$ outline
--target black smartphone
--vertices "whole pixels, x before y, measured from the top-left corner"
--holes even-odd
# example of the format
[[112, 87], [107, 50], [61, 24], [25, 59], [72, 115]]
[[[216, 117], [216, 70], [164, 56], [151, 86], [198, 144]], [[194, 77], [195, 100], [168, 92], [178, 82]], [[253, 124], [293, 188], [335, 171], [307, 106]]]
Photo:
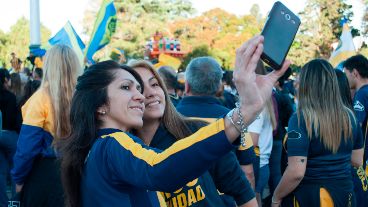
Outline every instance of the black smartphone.
[[277, 70], [281, 69], [285, 59], [294, 39], [300, 25], [300, 20], [298, 16], [288, 9], [285, 5], [278, 1], [273, 5], [273, 6], [269, 14], [261, 34], [264, 36], [264, 49], [262, 54], [261, 59], [274, 69]]

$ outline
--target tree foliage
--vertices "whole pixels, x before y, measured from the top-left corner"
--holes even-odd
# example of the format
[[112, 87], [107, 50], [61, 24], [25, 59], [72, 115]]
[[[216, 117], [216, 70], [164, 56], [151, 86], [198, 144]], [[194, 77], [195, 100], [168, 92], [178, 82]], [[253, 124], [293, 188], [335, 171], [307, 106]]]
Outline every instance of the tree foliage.
[[[116, 31], [111, 42], [105, 50], [108, 50], [114, 47], [119, 47], [125, 50], [126, 54], [131, 57], [142, 57], [144, 52], [144, 47], [149, 38], [157, 31], [161, 31], [166, 36], [172, 36], [167, 28], [167, 23], [183, 18], [188, 18], [194, 11], [190, 1], [186, 0], [115, 0], [114, 3], [117, 10], [117, 16], [118, 18]], [[101, 0], [92, 0], [89, 2], [93, 5], [98, 5], [98, 7], [86, 11], [84, 22], [84, 32], [88, 35], [90, 35], [95, 20], [94, 19], [98, 10]]]
[[[7, 33], [0, 31], [0, 61], [6, 64], [5, 67], [10, 67], [9, 63], [11, 58], [10, 53], [14, 51], [19, 59], [24, 60], [29, 55], [30, 35], [30, 22], [24, 17], [22, 17], [11, 27], [9, 32]], [[51, 34], [50, 30], [45, 27], [46, 26], [41, 25], [41, 45], [45, 44], [49, 39]]]
[[[143, 56], [144, 46], [156, 31], [162, 32], [165, 36], [180, 39], [182, 51], [189, 52], [183, 63], [182, 68], [184, 68], [192, 58], [199, 54], [211, 55], [217, 59], [224, 68], [229, 69], [233, 68], [235, 59], [235, 51], [242, 43], [261, 31], [265, 20], [260, 14], [258, 5], [252, 5], [249, 15], [237, 16], [220, 9], [214, 9], [195, 17], [190, 16], [194, 11], [191, 2], [187, 0], [115, 0], [115, 6], [118, 12], [117, 29], [110, 44], [95, 56], [109, 56], [109, 50], [114, 47], [123, 48], [128, 56], [135, 58]], [[351, 8], [344, 0], [307, 0], [305, 8], [300, 14], [302, 24], [288, 55], [295, 65], [301, 66], [313, 58], [329, 58], [332, 48], [332, 43], [337, 42], [342, 30], [340, 22], [344, 16], [349, 22], [353, 15]], [[91, 9], [86, 12], [84, 23], [85, 33], [90, 35], [101, 0], [90, 0]]]
[[191, 51], [198, 45], [206, 45], [212, 55], [219, 61], [223, 68], [229, 69], [233, 68], [235, 59], [235, 50], [245, 41], [249, 39], [256, 34], [260, 33], [261, 29], [260, 25], [257, 21], [256, 17], [249, 15], [238, 17], [223, 10], [217, 8], [204, 13], [200, 16], [194, 18], [175, 21], [170, 26], [170, 30], [175, 36], [177, 38], [181, 40], [183, 51]]
[[302, 21], [299, 34], [297, 36], [290, 53], [290, 58], [295, 64], [301, 65], [314, 58], [329, 58], [333, 49], [331, 44], [338, 40], [342, 31], [341, 20], [345, 17], [349, 23], [353, 15], [351, 9], [351, 5], [346, 4], [344, 0], [307, 0], [305, 9], [300, 14]]
[[365, 8], [363, 17], [362, 22], [362, 35], [368, 37], [368, 0], [365, 0]]
[[212, 55], [210, 51], [208, 46], [206, 45], [203, 45], [196, 47], [184, 57], [183, 61], [181, 65], [181, 69], [184, 70], [190, 62], [191, 60], [197, 57], [209, 56], [213, 56]]

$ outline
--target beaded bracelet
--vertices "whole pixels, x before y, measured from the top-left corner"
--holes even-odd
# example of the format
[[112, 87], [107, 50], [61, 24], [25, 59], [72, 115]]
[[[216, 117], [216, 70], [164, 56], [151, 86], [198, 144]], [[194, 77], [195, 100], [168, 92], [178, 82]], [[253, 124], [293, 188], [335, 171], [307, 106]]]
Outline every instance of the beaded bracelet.
[[241, 133], [241, 131], [238, 127], [234, 122], [233, 120], [234, 110], [236, 109], [232, 109], [226, 116], [227, 118], [239, 133]]
[[238, 112], [239, 120], [238, 119], [237, 123], [240, 127], [241, 134], [241, 138], [240, 142], [243, 147], [247, 146], [245, 144], [245, 136], [248, 131], [248, 129], [245, 125], [243, 118], [243, 116], [241, 112], [241, 108], [239, 107], [241, 107], [239, 102], [236, 102], [237, 114]]

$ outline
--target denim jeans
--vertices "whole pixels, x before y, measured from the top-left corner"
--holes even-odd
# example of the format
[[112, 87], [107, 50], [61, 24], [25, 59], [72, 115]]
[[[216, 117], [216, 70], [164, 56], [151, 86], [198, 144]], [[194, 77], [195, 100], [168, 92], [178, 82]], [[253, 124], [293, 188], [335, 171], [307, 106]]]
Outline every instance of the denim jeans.
[[[3, 130], [1, 131], [0, 142], [0, 206], [7, 206], [7, 203], [8, 199], [6, 191], [7, 191], [7, 178], [11, 169], [13, 161], [13, 157], [16, 150], [16, 147], [18, 138], [18, 134], [13, 131]], [[13, 186], [13, 192], [15, 189], [14, 184]]]
[[271, 154], [269, 162], [270, 174], [270, 178], [268, 182], [270, 190], [270, 194], [273, 195], [273, 193], [278, 184], [281, 179], [282, 176], [281, 171], [281, 163], [282, 145], [282, 141], [280, 140], [273, 140], [273, 145]]
[[263, 191], [266, 186], [269, 179], [270, 174], [269, 165], [267, 164], [259, 169], [258, 178], [256, 182], [255, 191], [256, 193], [260, 193], [261, 197], [263, 192]]

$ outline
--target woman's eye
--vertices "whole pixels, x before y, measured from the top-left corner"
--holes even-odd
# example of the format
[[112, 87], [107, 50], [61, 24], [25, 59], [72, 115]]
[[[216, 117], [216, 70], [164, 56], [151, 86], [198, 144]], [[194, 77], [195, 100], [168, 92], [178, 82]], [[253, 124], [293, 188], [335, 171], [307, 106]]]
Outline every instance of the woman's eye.
[[125, 90], [129, 90], [131, 88], [127, 85], [123, 85], [122, 87], [121, 85], [121, 89]]
[[153, 83], [152, 86], [157, 87], [159, 87], [159, 84], [157, 83]]

